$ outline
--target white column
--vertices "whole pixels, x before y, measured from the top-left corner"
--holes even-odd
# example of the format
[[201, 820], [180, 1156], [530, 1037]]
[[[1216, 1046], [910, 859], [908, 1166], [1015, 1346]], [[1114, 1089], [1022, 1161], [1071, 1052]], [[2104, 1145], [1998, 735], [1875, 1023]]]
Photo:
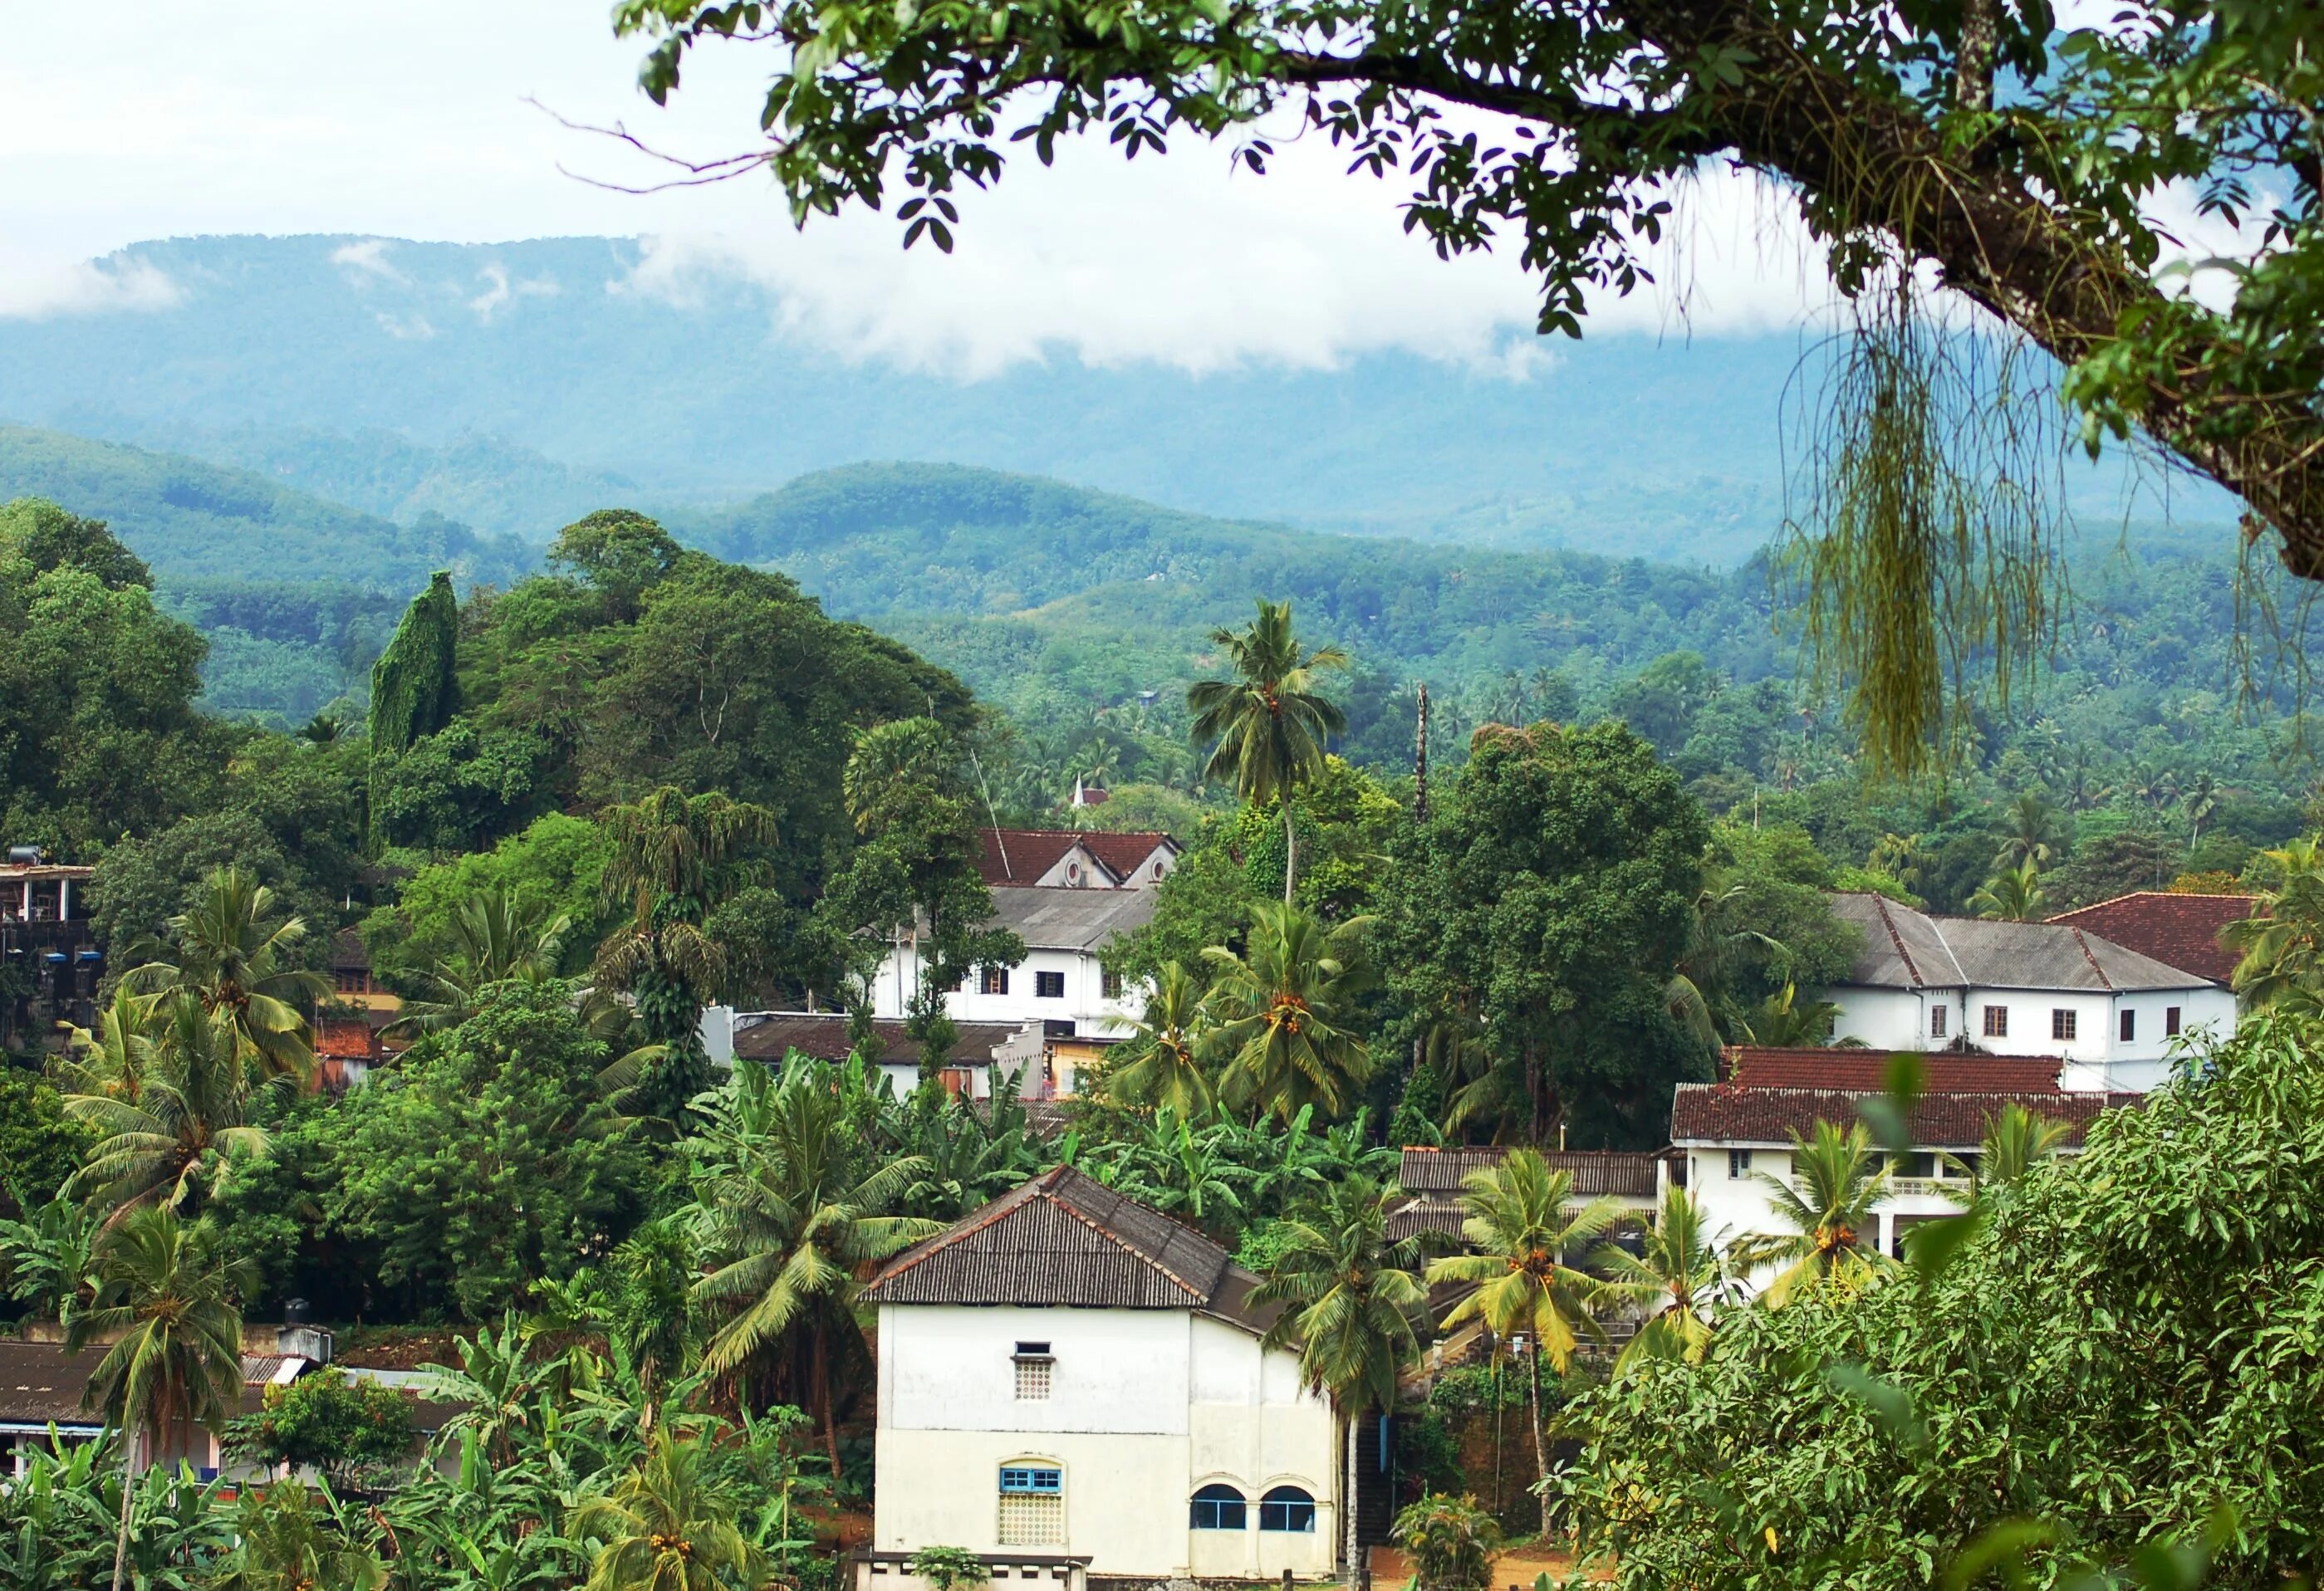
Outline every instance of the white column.
[[69, 919], [69, 888], [70, 881], [69, 878], [61, 878], [60, 880], [58, 917], [60, 922]]

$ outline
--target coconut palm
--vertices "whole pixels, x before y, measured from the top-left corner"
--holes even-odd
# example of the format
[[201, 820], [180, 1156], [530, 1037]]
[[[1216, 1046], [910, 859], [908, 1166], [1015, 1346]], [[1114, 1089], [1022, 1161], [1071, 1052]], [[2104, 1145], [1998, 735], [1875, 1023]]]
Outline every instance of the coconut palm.
[[316, 1508], [305, 1482], [287, 1477], [265, 1488], [243, 1491], [234, 1514], [237, 1547], [217, 1591], [380, 1591], [388, 1581], [388, 1569], [376, 1552], [352, 1540], [343, 1522], [331, 1517], [337, 1505], [326, 1489], [324, 1508]]
[[[132, 1012], [117, 998], [105, 1018], [106, 1036], [88, 1062], [69, 1061], [56, 1067], [65, 1114], [96, 1127], [101, 1136], [64, 1189], [74, 1197], [92, 1195], [124, 1210], [155, 1202], [183, 1210], [232, 1154], [265, 1154], [269, 1135], [254, 1121], [259, 1091], [296, 1086], [288, 1072], [253, 1083], [254, 1055], [247, 1053], [226, 1010], [207, 1011], [196, 993], [182, 990], [161, 997], [152, 1009]], [[113, 1070], [124, 1061], [132, 1064], [126, 1072]]]
[[1209, 1113], [1213, 1090], [1199, 1062], [1204, 1017], [1201, 1004], [1203, 991], [1183, 964], [1174, 961], [1161, 967], [1141, 1017], [1131, 1025], [1131, 1035], [1125, 1047], [1129, 1059], [1107, 1071], [1104, 1090], [1112, 1098], [1130, 1106], [1168, 1108], [1186, 1119]]
[[662, 786], [635, 802], [609, 807], [598, 819], [613, 841], [613, 853], [603, 873], [606, 904], [626, 910], [629, 917], [601, 943], [595, 958], [596, 973], [608, 987], [628, 991], [652, 1051], [643, 1070], [641, 1107], [650, 1114], [672, 1116], [708, 1082], [708, 1066], [698, 1033], [702, 1012], [716, 996], [726, 974], [724, 952], [701, 924], [752, 848], [773, 841], [774, 814], [715, 792], [690, 797], [674, 786]]
[[877, 1162], [844, 1095], [818, 1063], [795, 1058], [756, 1112], [755, 1131], [730, 1135], [721, 1127], [710, 1149], [715, 1168], [694, 1215], [699, 1246], [715, 1266], [693, 1287], [695, 1301], [729, 1316], [706, 1347], [702, 1365], [714, 1375], [731, 1372], [763, 1352], [803, 1338], [810, 1357], [808, 1373], [835, 1479], [839, 1472], [829, 1362], [835, 1333], [860, 1331], [850, 1311], [861, 1270], [943, 1228], [939, 1222], [890, 1214], [927, 1165], [916, 1154]]
[[2224, 795], [2213, 775], [2207, 770], [2199, 772], [2186, 786], [2181, 796], [2181, 804], [2190, 824], [2190, 849], [2199, 842], [2204, 827], [2219, 810]]
[[1748, 887], [1738, 882], [1721, 888], [1708, 887], [1697, 892], [1687, 942], [1665, 990], [1665, 1003], [1671, 1015], [1707, 1046], [1716, 1046], [1720, 1037], [1711, 999], [1724, 983], [1738, 952], [1755, 944], [1780, 964], [1790, 957], [1787, 948], [1775, 939], [1736, 919], [1735, 914], [1748, 905]]
[[1303, 653], [1292, 627], [1291, 602], [1272, 603], [1261, 599], [1255, 621], [1240, 632], [1221, 628], [1210, 639], [1225, 652], [1233, 677], [1199, 681], [1188, 689], [1194, 741], [1214, 743], [1204, 777], [1231, 783], [1247, 803], [1279, 802], [1287, 841], [1284, 902], [1293, 901], [1297, 862], [1296, 833], [1292, 809], [1295, 791], [1321, 774], [1324, 766], [1326, 739], [1345, 730], [1344, 713], [1315, 690], [1323, 670], [1348, 667], [1349, 655], [1334, 645]]
[[[1538, 1478], [1546, 1485], [1548, 1453], [1540, 1405], [1540, 1365], [1544, 1356], [1561, 1375], [1568, 1369], [1582, 1337], [1603, 1340], [1590, 1308], [1605, 1294], [1602, 1283], [1564, 1259], [1600, 1239], [1620, 1216], [1619, 1206], [1604, 1197], [1576, 1207], [1570, 1173], [1552, 1170], [1537, 1150], [1518, 1147], [1490, 1169], [1473, 1173], [1465, 1180], [1462, 1236], [1470, 1252], [1435, 1259], [1427, 1267], [1428, 1283], [1461, 1284], [1467, 1290], [1442, 1323], [1447, 1330], [1471, 1320], [1480, 1321], [1505, 1343], [1520, 1335], [1527, 1338], [1531, 1414]], [[1545, 1539], [1551, 1531], [1551, 1497], [1542, 1492], [1542, 1531]]]
[[450, 922], [456, 945], [449, 957], [432, 960], [422, 978], [430, 994], [406, 1002], [400, 1017], [383, 1031], [393, 1036], [411, 1036], [458, 1025], [475, 1013], [484, 987], [511, 979], [539, 981], [557, 975], [572, 923], [569, 914], [551, 915], [545, 903], [526, 901], [506, 887], [492, 887], [460, 903]]
[[1994, 874], [1970, 897], [1968, 904], [1983, 919], [2018, 922], [2038, 921], [2047, 895], [2039, 883], [2037, 864], [2030, 858]]
[[2066, 1123], [2042, 1116], [2014, 1100], [2006, 1104], [1988, 1127], [1973, 1165], [1954, 1155], [1944, 1156], [1948, 1164], [1971, 1184], [1967, 1191], [1946, 1190], [1947, 1196], [1964, 1207], [2014, 1189], [2034, 1164], [2053, 1156], [2071, 1131]]
[[1803, 1002], [1798, 999], [1795, 986], [1787, 982], [1780, 991], [1766, 998], [1753, 1008], [1741, 1025], [1742, 1035], [1749, 1044], [1779, 1047], [1820, 1047], [1830, 1043], [1840, 1009], [1835, 1003], [1812, 997]]
[[1810, 1139], [1793, 1133], [1792, 1175], [1789, 1180], [1758, 1171], [1753, 1178], [1766, 1190], [1778, 1232], [1748, 1237], [1736, 1245], [1730, 1260], [1744, 1274], [1770, 1265], [1781, 1267], [1766, 1292], [1771, 1304], [1781, 1304], [1799, 1287], [1819, 1278], [1858, 1276], [1877, 1264], [1877, 1255], [1858, 1246], [1877, 1226], [1876, 1207], [1887, 1193], [1887, 1179], [1862, 1123], [1843, 1129], [1829, 1122], [1818, 1122]]
[[1352, 1026], [1343, 1025], [1365, 978], [1360, 939], [1375, 919], [1357, 916], [1333, 927], [1295, 906], [1263, 901], [1252, 908], [1253, 925], [1242, 954], [1213, 945], [1202, 953], [1214, 967], [1215, 980], [1203, 1005], [1215, 1024], [1213, 1044], [1227, 1061], [1220, 1089], [1231, 1107], [1274, 1113], [1287, 1122], [1307, 1105], [1328, 1117], [1342, 1114], [1370, 1071], [1367, 1044]]
[[1423, 1256], [1419, 1238], [1392, 1239], [1388, 1233], [1388, 1215], [1401, 1196], [1392, 1186], [1359, 1174], [1333, 1186], [1303, 1215], [1285, 1221], [1277, 1229], [1284, 1246], [1267, 1279], [1250, 1296], [1253, 1305], [1286, 1305], [1265, 1336], [1267, 1346], [1296, 1345], [1304, 1384], [1330, 1394], [1342, 1421], [1345, 1478], [1342, 1493], [1343, 1567], [1351, 1585], [1360, 1572], [1355, 1499], [1360, 1419], [1367, 1411], [1392, 1409], [1401, 1372], [1417, 1352], [1416, 1317], [1426, 1302], [1426, 1291], [1416, 1269]]
[[2324, 836], [2300, 836], [2281, 849], [2264, 851], [2262, 859], [2273, 882], [2260, 894], [2250, 917], [2227, 924], [2219, 933], [2220, 944], [2240, 955], [2232, 978], [2233, 988], [2248, 1008], [2279, 1007], [2311, 1012], [2324, 1009]]
[[295, 963], [308, 927], [300, 916], [272, 917], [273, 892], [239, 868], [228, 867], [209, 874], [187, 912], [169, 919], [171, 946], [146, 948], [152, 958], [128, 971], [124, 980], [137, 993], [150, 995], [182, 990], [195, 995], [207, 1012], [226, 1016], [243, 1051], [263, 1074], [287, 1073], [304, 1082], [313, 1073], [313, 1032], [305, 1011], [331, 992], [328, 979]]
[[1618, 1366], [1645, 1356], [1700, 1361], [1711, 1336], [1711, 1311], [1732, 1285], [1718, 1241], [1707, 1231], [1703, 1210], [1683, 1187], [1666, 1188], [1654, 1225], [1637, 1255], [1609, 1243], [1595, 1251], [1592, 1261], [1604, 1276], [1606, 1295], [1645, 1311], [1646, 1320], [1618, 1360]]
[[235, 1412], [241, 1392], [241, 1316], [235, 1299], [251, 1280], [246, 1265], [224, 1262], [205, 1227], [182, 1223], [170, 1209], [147, 1206], [132, 1211], [105, 1235], [97, 1253], [99, 1291], [95, 1307], [75, 1312], [68, 1322], [66, 1351], [76, 1354], [98, 1342], [111, 1342], [89, 1378], [83, 1402], [123, 1435], [124, 1480], [113, 1587], [120, 1591], [126, 1577], [130, 1505], [139, 1436], [217, 1425]]
[[2002, 842], [1995, 856], [1995, 868], [2006, 870], [2028, 864], [2038, 869], [2052, 860], [2059, 827], [2056, 811], [2039, 796], [2029, 792], [2015, 796], [2006, 814]]
[[766, 1556], [736, 1527], [742, 1500], [720, 1485], [708, 1439], [676, 1439], [666, 1424], [651, 1433], [642, 1459], [616, 1483], [608, 1495], [586, 1502], [567, 1514], [567, 1535], [576, 1540], [599, 1542], [585, 1591], [719, 1591], [723, 1586], [757, 1585], [767, 1570]]

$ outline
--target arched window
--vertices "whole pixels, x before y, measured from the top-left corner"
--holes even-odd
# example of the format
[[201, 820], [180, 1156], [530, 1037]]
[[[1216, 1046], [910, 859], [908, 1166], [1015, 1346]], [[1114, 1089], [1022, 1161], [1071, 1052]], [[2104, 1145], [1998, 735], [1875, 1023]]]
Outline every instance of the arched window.
[[1296, 1485], [1284, 1485], [1270, 1489], [1262, 1497], [1259, 1506], [1259, 1529], [1263, 1531], [1277, 1531], [1312, 1533], [1315, 1528], [1316, 1504], [1309, 1493]]
[[1034, 1547], [1064, 1545], [1065, 1540], [1061, 1469], [1052, 1465], [1028, 1461], [1002, 1466], [999, 1472], [999, 1544], [1005, 1546]]
[[1242, 1494], [1232, 1485], [1215, 1483], [1202, 1487], [1194, 1494], [1191, 1504], [1191, 1527], [1195, 1530], [1242, 1531], [1247, 1528], [1247, 1501]]

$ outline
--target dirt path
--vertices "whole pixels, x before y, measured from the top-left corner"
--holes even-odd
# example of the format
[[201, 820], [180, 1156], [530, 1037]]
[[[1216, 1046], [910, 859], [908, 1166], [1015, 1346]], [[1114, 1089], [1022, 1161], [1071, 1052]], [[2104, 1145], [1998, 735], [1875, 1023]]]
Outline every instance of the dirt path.
[[[1537, 1577], [1546, 1572], [1554, 1582], [1560, 1582], [1573, 1570], [1573, 1560], [1570, 1554], [1533, 1545], [1520, 1545], [1495, 1556], [1491, 1582], [1494, 1591], [1530, 1591]], [[1381, 1545], [1370, 1550], [1369, 1565], [1376, 1591], [1396, 1591], [1409, 1582], [1412, 1573], [1409, 1561], [1399, 1550]]]

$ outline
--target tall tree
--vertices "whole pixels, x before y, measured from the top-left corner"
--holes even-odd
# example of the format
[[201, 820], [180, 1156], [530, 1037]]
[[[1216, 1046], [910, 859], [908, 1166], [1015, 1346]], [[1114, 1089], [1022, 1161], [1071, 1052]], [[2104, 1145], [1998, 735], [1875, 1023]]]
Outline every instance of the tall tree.
[[384, 651], [373, 666], [370, 722], [373, 792], [372, 831], [375, 846], [383, 837], [378, 796], [383, 763], [409, 750], [418, 741], [445, 727], [456, 707], [456, 656], [458, 624], [457, 602], [448, 571], [437, 571], [427, 590], [413, 599]]
[[259, 1076], [287, 1075], [303, 1081], [312, 1074], [314, 1034], [306, 1011], [331, 991], [327, 979], [297, 962], [308, 929], [303, 916], [273, 916], [274, 893], [238, 867], [226, 867], [208, 877], [189, 910], [169, 920], [171, 943], [124, 975], [124, 981], [143, 993], [186, 992], [226, 1024], [245, 1060]]
[[1603, 1338], [1591, 1311], [1604, 1292], [1600, 1281], [1569, 1262], [1609, 1230], [1620, 1213], [1618, 1205], [1604, 1197], [1577, 1205], [1569, 1173], [1551, 1170], [1538, 1151], [1514, 1149], [1495, 1168], [1471, 1173], [1462, 1194], [1462, 1237], [1471, 1252], [1434, 1259], [1426, 1268], [1429, 1284], [1455, 1283], [1468, 1289], [1442, 1322], [1446, 1330], [1472, 1320], [1482, 1322], [1503, 1345], [1520, 1333], [1528, 1339], [1529, 1407], [1541, 1495], [1543, 1538], [1550, 1539], [1552, 1529], [1548, 1448], [1542, 1418], [1540, 1364], [1544, 1357], [1563, 1375], [1582, 1336]]
[[1416, 1271], [1423, 1255], [1418, 1238], [1390, 1239], [1387, 1228], [1389, 1211], [1402, 1196], [1397, 1190], [1360, 1173], [1327, 1188], [1307, 1212], [1286, 1220], [1277, 1229], [1285, 1246], [1252, 1302], [1286, 1306], [1266, 1334], [1267, 1346], [1296, 1345], [1304, 1384], [1331, 1396], [1342, 1421], [1344, 1463], [1341, 1511], [1343, 1573], [1351, 1586], [1361, 1578], [1356, 1507], [1360, 1427], [1364, 1412], [1394, 1408], [1399, 1375], [1417, 1351], [1416, 1319], [1426, 1306], [1426, 1291]]
[[1290, 1120], [1305, 1108], [1336, 1117], [1346, 1111], [1371, 1067], [1369, 1047], [1352, 1022], [1354, 1000], [1370, 978], [1361, 943], [1375, 919], [1360, 916], [1333, 926], [1292, 905], [1262, 902], [1252, 907], [1252, 924], [1242, 952], [1214, 945], [1203, 952], [1213, 969], [1213, 982], [1203, 1006], [1215, 1025], [1211, 1041], [1227, 1060], [1220, 1088], [1230, 1104]]
[[576, 1540], [598, 1543], [585, 1591], [717, 1591], [728, 1586], [757, 1585], [767, 1567], [763, 1553], [737, 1528], [742, 1502], [721, 1483], [709, 1436], [678, 1439], [665, 1423], [650, 1436], [642, 1459], [616, 1482], [608, 1494], [584, 1502], [573, 1510], [567, 1522], [567, 1533]]
[[1211, 1081], [1202, 1062], [1206, 1016], [1201, 1007], [1202, 989], [1182, 962], [1165, 962], [1143, 1011], [1123, 1045], [1123, 1060], [1107, 1067], [1103, 1090], [1108, 1096], [1128, 1105], [1171, 1109], [1185, 1120], [1209, 1114], [1213, 1095]]
[[1711, 1339], [1711, 1311], [1731, 1284], [1717, 1237], [1709, 1231], [1702, 1209], [1685, 1188], [1667, 1188], [1638, 1255], [1609, 1242], [1596, 1249], [1592, 1261], [1604, 1277], [1605, 1295], [1639, 1310], [1646, 1318], [1642, 1327], [1623, 1351], [1621, 1362], [1640, 1356], [1701, 1358]]
[[1968, 904], [1983, 919], [2014, 922], [2038, 921], [2048, 897], [2040, 882], [2035, 861], [2030, 857], [1995, 873], [1970, 897]]
[[1806, 1140], [1794, 1133], [1789, 1178], [1761, 1170], [1753, 1174], [1768, 1199], [1773, 1219], [1784, 1230], [1742, 1238], [1734, 1248], [1732, 1262], [1745, 1274], [1773, 1265], [1778, 1271], [1766, 1290], [1769, 1302], [1781, 1304], [1800, 1288], [1816, 1280], [1859, 1278], [1878, 1264], [1877, 1246], [1867, 1247], [1877, 1227], [1877, 1207], [1888, 1194], [1887, 1179], [1864, 1124], [1844, 1127], [1821, 1121]]
[[[799, 218], [912, 190], [897, 210], [907, 240], [952, 247], [955, 186], [992, 182], [1022, 139], [1046, 164], [1059, 140], [1101, 126], [1127, 154], [1163, 148], [1173, 134], [1229, 139], [1255, 171], [1272, 155], [1259, 124], [1286, 108], [1347, 152], [1352, 170], [1409, 176], [1406, 217], [1448, 257], [1510, 239], [1544, 283], [1540, 328], [1579, 335], [1591, 295], [1648, 282], [1679, 189], [1700, 170], [1732, 161], [1793, 193], [1859, 329], [1856, 351], [1831, 386], [1825, 525], [1810, 572], [1843, 593], [1821, 616], [1821, 638], [1853, 675], [1875, 751], [1896, 758], [1939, 723], [1948, 674], [2031, 654], [2050, 623], [2040, 577], [2052, 525], [2024, 486], [2066, 436], [2027, 441], [2017, 374], [1979, 383], [1922, 289], [1931, 279], [2060, 363], [2085, 443], [2136, 428], [2241, 497], [2294, 575], [2324, 576], [2324, 430], [2310, 311], [2324, 296], [2312, 20], [2303, 9], [2212, 0], [2147, 5], [2061, 29], [2047, 5], [1626, 1], [1483, 15], [1447, 3], [1286, 0], [1223, 13], [1193, 0], [1151, 7], [1127, 31], [1104, 5], [1010, 5], [973, 29], [945, 9], [895, 14], [872, 0], [737, 8], [710, 0], [623, 0], [615, 27], [652, 41], [641, 80], [661, 100], [695, 46], [739, 38], [781, 55], [756, 124], [770, 141], [713, 170], [774, 173]], [[2160, 241], [2142, 208], [2177, 183], [2227, 216], [2262, 218], [2269, 244], [2253, 262], [2205, 262], [2238, 290], [2212, 302], [2158, 280]]]
[[123, 1496], [113, 1582], [114, 1591], [121, 1591], [126, 1580], [132, 1485], [140, 1438], [217, 1424], [235, 1411], [241, 1390], [241, 1316], [235, 1300], [246, 1273], [221, 1257], [204, 1227], [184, 1223], [166, 1207], [134, 1209], [106, 1237], [97, 1253], [100, 1290], [96, 1307], [75, 1313], [68, 1325], [66, 1350], [74, 1354], [99, 1342], [110, 1342], [89, 1378], [83, 1402], [120, 1434], [124, 1457]]
[[595, 965], [602, 979], [632, 995], [648, 1043], [661, 1047], [638, 1087], [641, 1108], [651, 1115], [674, 1116], [708, 1083], [708, 1060], [700, 1035], [701, 1014], [717, 996], [725, 972], [724, 953], [701, 926], [710, 908], [745, 877], [754, 849], [772, 842], [777, 823], [773, 813], [715, 793], [691, 796], [667, 785], [630, 804], [610, 807], [600, 819], [613, 839], [613, 852], [603, 870], [603, 888], [607, 906], [627, 909], [628, 918], [599, 945]]
[[400, 1016], [385, 1031], [403, 1037], [457, 1025], [475, 1013], [484, 988], [510, 979], [536, 981], [556, 977], [572, 921], [568, 914], [551, 915], [545, 902], [525, 899], [504, 887], [493, 886], [458, 903], [449, 923], [456, 946], [450, 957], [433, 960], [421, 976], [429, 991], [427, 997], [407, 1001]]
[[1327, 738], [1346, 729], [1344, 713], [1316, 690], [1322, 670], [1347, 668], [1351, 660], [1342, 649], [1329, 645], [1303, 653], [1292, 626], [1291, 603], [1259, 601], [1256, 621], [1240, 631], [1220, 628], [1210, 638], [1225, 654], [1233, 677], [1199, 681], [1186, 694], [1195, 741], [1214, 743], [1204, 777], [1231, 784], [1247, 803], [1280, 802], [1286, 845], [1284, 903], [1293, 902], [1297, 867], [1297, 839], [1293, 810], [1296, 791], [1324, 771]]
[[100, 1136], [66, 1189], [118, 1208], [122, 1214], [155, 1202], [173, 1210], [189, 1209], [217, 1179], [228, 1157], [267, 1153], [269, 1135], [256, 1123], [258, 1092], [267, 1087], [288, 1088], [287, 1073], [262, 1081], [241, 1048], [226, 1016], [206, 1011], [193, 993], [180, 990], [148, 1003], [121, 995], [105, 1015], [99, 1042], [58, 1067], [66, 1115], [94, 1128]]
[[2324, 1010], [2324, 836], [2308, 834], [2260, 856], [2268, 879], [2247, 918], [2228, 924], [2219, 933], [2220, 944], [2240, 957], [2233, 974], [2233, 989], [2247, 1006], [2310, 1012]]

